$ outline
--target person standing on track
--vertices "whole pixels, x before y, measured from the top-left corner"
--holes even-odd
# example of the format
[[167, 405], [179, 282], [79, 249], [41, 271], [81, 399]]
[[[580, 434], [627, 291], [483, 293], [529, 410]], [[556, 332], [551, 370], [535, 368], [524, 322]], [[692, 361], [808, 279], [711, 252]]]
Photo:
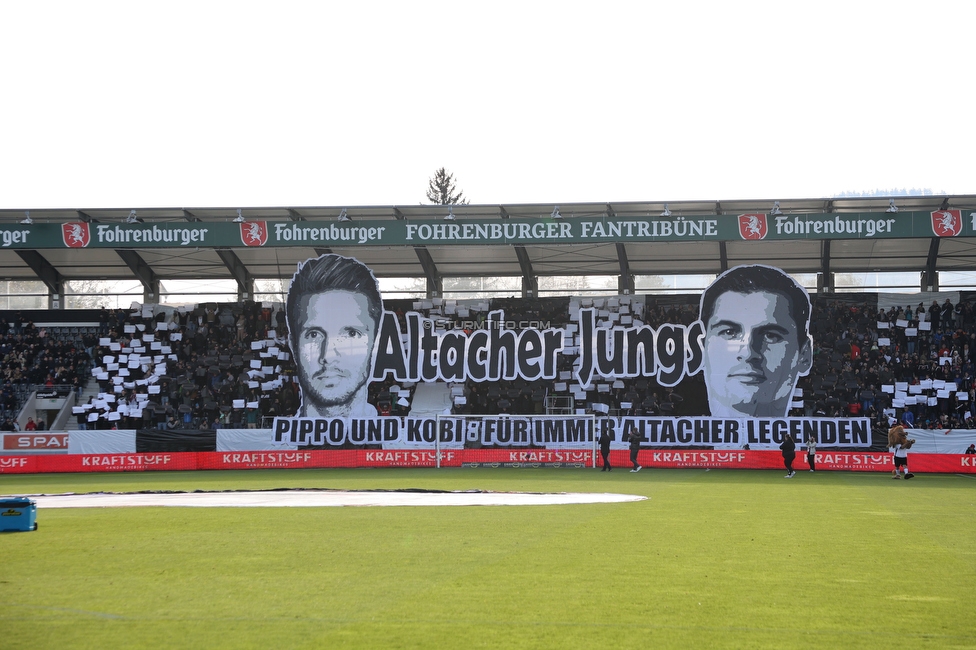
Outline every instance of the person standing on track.
[[784, 478], [791, 478], [796, 474], [792, 467], [795, 457], [795, 442], [791, 434], [787, 433], [784, 438], [784, 440], [780, 447], [784, 461], [785, 467], [788, 473]]
[[611, 437], [608, 430], [605, 429], [600, 437], [598, 441], [600, 445], [600, 450], [603, 462], [603, 467], [600, 471], [612, 471], [612, 467], [610, 461], [610, 451]]
[[631, 425], [627, 434], [630, 444], [630, 459], [633, 465], [632, 473], [639, 472], [642, 468], [642, 466], [638, 464], [638, 456], [640, 449], [640, 445], [643, 437], [634, 425]]

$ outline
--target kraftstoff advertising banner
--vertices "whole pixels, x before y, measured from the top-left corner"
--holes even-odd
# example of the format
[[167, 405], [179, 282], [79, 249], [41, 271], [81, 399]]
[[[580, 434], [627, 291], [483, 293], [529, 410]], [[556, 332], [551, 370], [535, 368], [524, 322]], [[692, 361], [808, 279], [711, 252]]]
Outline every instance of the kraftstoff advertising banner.
[[[437, 454], [431, 451], [409, 450], [310, 450], [306, 451], [250, 452], [179, 452], [171, 454], [21, 455], [0, 456], [0, 474], [58, 473], [69, 472], [125, 472], [140, 471], [216, 469], [290, 469], [344, 467], [436, 467]], [[485, 450], [460, 449], [441, 452], [440, 465], [444, 467], [559, 467], [572, 468], [593, 467], [593, 451], [577, 450], [489, 449]], [[640, 451], [638, 462], [645, 468], [741, 469], [783, 469], [780, 452], [743, 450], [735, 451], [707, 451], [651, 450]], [[815, 457], [817, 471], [837, 471], [890, 472], [893, 464], [892, 454], [884, 452], [818, 452]], [[909, 467], [915, 474], [934, 473], [976, 474], [976, 455], [948, 454], [909, 454]], [[611, 465], [624, 472], [629, 465], [628, 451], [611, 451]], [[806, 455], [798, 452], [794, 467], [806, 472]], [[598, 466], [603, 462], [597, 453]]]

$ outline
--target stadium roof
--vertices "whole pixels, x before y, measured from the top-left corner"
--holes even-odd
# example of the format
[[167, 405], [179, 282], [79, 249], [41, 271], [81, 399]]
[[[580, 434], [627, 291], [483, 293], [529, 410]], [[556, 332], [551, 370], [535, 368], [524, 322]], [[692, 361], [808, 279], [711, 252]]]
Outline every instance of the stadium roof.
[[[379, 277], [427, 277], [429, 287], [443, 277], [498, 276], [524, 277], [523, 286], [531, 288], [534, 277], [561, 275], [641, 275], [714, 274], [741, 263], [762, 262], [794, 273], [896, 271], [976, 270], [976, 238], [969, 224], [959, 237], [819, 238], [781, 240], [643, 241], [624, 236], [587, 243], [546, 242], [521, 244], [511, 242], [471, 245], [409, 244], [370, 246], [200, 246], [174, 248], [130, 247], [16, 249], [0, 246], [0, 279], [42, 279], [52, 288], [67, 279], [141, 279], [145, 285], [161, 279], [236, 279], [242, 286], [256, 278], [289, 278], [300, 261], [329, 251], [361, 259]], [[773, 212], [774, 200], [759, 200], [558, 204], [558, 212], [567, 223], [577, 219], [662, 219]], [[333, 224], [344, 210], [351, 222], [362, 226], [394, 222], [442, 222], [448, 212], [448, 205], [403, 205], [399, 206], [359, 206], [243, 208], [240, 213], [249, 221]], [[889, 197], [779, 200], [777, 206], [784, 215], [883, 214], [890, 208]], [[456, 222], [550, 219], [557, 204], [451, 205]], [[236, 208], [135, 208], [140, 223], [161, 225], [178, 223], [227, 224], [239, 216]], [[30, 210], [32, 224], [62, 224], [72, 222], [95, 224], [126, 224], [129, 209]], [[936, 210], [959, 210], [965, 223], [976, 206], [976, 195], [895, 197], [898, 211], [923, 215]], [[18, 227], [26, 217], [23, 210], [0, 210], [0, 230]]]

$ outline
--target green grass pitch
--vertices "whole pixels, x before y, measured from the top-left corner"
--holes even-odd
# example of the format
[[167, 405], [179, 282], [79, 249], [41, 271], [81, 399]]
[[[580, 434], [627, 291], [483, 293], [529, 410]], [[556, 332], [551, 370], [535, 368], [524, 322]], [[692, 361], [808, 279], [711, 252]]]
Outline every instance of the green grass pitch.
[[185, 648], [480, 647], [925, 648], [976, 647], [976, 477], [922, 474], [912, 481], [893, 481], [887, 473], [803, 472], [786, 481], [781, 471], [615, 470], [545, 469], [489, 469], [293, 470], [0, 476], [0, 494], [109, 491], [284, 488], [398, 489], [411, 488], [549, 492], [615, 492], [647, 495], [650, 500], [633, 503], [557, 506], [297, 508], [152, 508], [38, 509], [38, 532], [0, 534], [0, 646], [7, 648]]

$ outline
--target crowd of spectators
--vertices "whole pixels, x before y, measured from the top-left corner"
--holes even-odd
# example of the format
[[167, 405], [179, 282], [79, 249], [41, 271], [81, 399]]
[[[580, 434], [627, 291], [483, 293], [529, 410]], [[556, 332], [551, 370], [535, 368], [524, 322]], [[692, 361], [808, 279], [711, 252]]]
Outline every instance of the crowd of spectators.
[[[92, 351], [100, 392], [77, 412], [79, 428], [140, 428], [179, 429], [256, 428], [264, 426], [267, 418], [294, 413], [299, 403], [293, 368], [286, 354], [270, 354], [265, 343], [278, 344], [287, 338], [283, 307], [248, 301], [244, 303], [211, 303], [188, 308], [169, 308], [102, 310], [98, 340]], [[126, 368], [122, 378], [107, 371], [119, 369], [132, 354], [145, 353], [147, 333], [159, 347], [148, 357], [144, 354]]]
[[974, 363], [976, 359], [976, 314], [971, 303], [964, 298], [953, 304], [949, 298], [926, 305], [882, 308], [861, 302], [842, 301], [817, 298], [811, 330], [816, 344], [814, 369], [799, 385], [804, 388], [808, 415], [872, 417], [883, 423], [893, 413], [916, 428], [949, 429], [976, 429], [976, 392], [974, 385]]
[[[156, 331], [169, 349], [161, 375], [153, 362], [132, 366], [123, 381], [96, 374], [101, 397], [113, 396], [107, 407], [94, 397], [77, 421], [80, 427], [198, 429], [264, 427], [274, 416], [295, 414], [300, 400], [293, 363], [287, 353], [285, 316], [281, 305], [247, 302], [197, 305], [191, 308], [171, 308], [102, 310], [97, 332], [71, 336], [60, 330], [52, 336], [29, 321], [0, 319], [1, 427], [10, 426], [26, 391], [33, 386], [68, 386], [79, 395], [91, 372], [139, 345], [142, 333]], [[881, 427], [894, 415], [919, 428], [976, 429], [976, 306], [967, 299], [878, 308], [876, 294], [855, 296], [815, 296], [810, 329], [815, 341], [813, 370], [798, 383], [803, 392], [791, 414], [819, 417], [870, 417]], [[465, 414], [543, 414], [558, 409], [614, 415], [686, 415], [708, 412], [701, 376], [693, 376], [674, 387], [662, 387], [654, 377], [598, 381], [570, 400], [572, 380], [466, 382], [453, 411]], [[562, 329], [575, 323], [570, 309], [579, 307], [568, 298], [524, 299], [495, 299], [465, 313], [465, 321], [484, 319], [489, 311], [504, 310], [506, 321]], [[698, 302], [691, 296], [641, 297], [640, 321], [656, 328], [665, 323], [689, 324], [697, 318]], [[381, 415], [402, 416], [410, 414], [409, 386], [390, 378], [369, 384], [369, 399]], [[571, 353], [559, 357], [560, 379], [572, 374], [577, 358]], [[385, 305], [400, 316], [417, 307], [398, 300]], [[418, 310], [445, 321], [461, 320], [436, 308]], [[268, 346], [279, 346], [285, 354], [266, 354]], [[113, 351], [105, 342], [119, 343]]]
[[[39, 328], [31, 321], [18, 315], [11, 319], [0, 318], [0, 373], [2, 377], [2, 386], [0, 390], [1, 430], [17, 430], [17, 413], [34, 388], [41, 390], [59, 388], [61, 392], [74, 391], [79, 395], [88, 375], [91, 358], [82, 338], [59, 330], [50, 332], [45, 328]], [[35, 430], [44, 428], [45, 424], [41, 419], [33, 423]]]

